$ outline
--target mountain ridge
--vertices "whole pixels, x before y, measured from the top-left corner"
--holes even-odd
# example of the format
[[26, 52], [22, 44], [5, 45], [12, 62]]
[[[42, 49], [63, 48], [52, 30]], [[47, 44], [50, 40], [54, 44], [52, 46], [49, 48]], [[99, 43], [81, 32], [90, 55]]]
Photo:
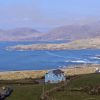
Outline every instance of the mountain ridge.
[[43, 33], [37, 30], [30, 28], [25, 27], [23, 28], [18, 28], [10, 30], [0, 30], [0, 41], [59, 41], [57, 40], [62, 41], [73, 41], [82, 39], [86, 39], [100, 37], [100, 22], [96, 22], [94, 23], [82, 24], [78, 24], [66, 25], [52, 29], [52, 30], [46, 33]]
[[36, 38], [38, 38], [38, 37], [43, 35], [45, 33], [42, 33], [36, 30], [31, 28], [27, 28], [23, 27], [24, 28], [17, 28], [9, 30], [0, 30], [0, 41], [32, 41]]

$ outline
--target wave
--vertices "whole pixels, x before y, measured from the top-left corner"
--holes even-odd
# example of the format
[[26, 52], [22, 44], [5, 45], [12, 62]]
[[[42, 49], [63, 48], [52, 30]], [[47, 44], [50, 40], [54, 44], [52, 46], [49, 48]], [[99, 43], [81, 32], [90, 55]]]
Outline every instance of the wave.
[[[87, 59], [78, 59], [80, 58], [76, 59], [78, 58], [70, 60], [66, 60], [67, 59], [69, 58], [53, 53], [48, 51], [45, 52], [48, 54], [48, 55], [58, 57], [66, 59], [65, 60], [64, 62], [70, 63], [83, 64], [96, 64], [100, 63], [100, 62], [96, 61], [91, 61]], [[100, 59], [99, 56], [95, 55], [98, 56], [94, 58], [96, 59]], [[59, 67], [61, 67], [60, 65]]]
[[60, 55], [47, 51], [46, 52], [47, 54], [53, 56], [62, 58], [67, 59], [66, 57]]
[[100, 58], [98, 57], [91, 57], [91, 59], [95, 59], [100, 60]]
[[96, 55], [92, 57], [89, 58], [94, 59], [96, 60], [96, 59], [99, 60], [100, 60], [100, 55]]
[[99, 61], [95, 61], [83, 60], [67, 60], [64, 62], [74, 63], [87, 64], [97, 64], [98, 62]]
[[86, 61], [82, 60], [67, 60], [64, 62], [68, 62], [77, 63], [86, 63]]

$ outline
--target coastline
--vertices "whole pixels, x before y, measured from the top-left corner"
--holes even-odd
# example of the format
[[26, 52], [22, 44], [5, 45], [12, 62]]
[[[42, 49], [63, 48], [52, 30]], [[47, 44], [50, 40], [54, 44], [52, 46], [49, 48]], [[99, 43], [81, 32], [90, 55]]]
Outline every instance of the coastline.
[[[24, 79], [33, 78], [31, 79], [39, 78], [43, 77], [48, 70], [23, 70], [21, 71], [8, 71], [0, 72], [0, 80], [11, 80]], [[64, 72], [66, 76], [70, 76], [75, 75], [84, 74], [95, 73], [97, 67], [100, 68], [100, 65], [88, 64], [84, 64], [84, 65], [70, 66], [66, 68], [61, 68]]]
[[55, 44], [50, 43], [46, 44], [36, 44], [24, 45], [18, 44], [20, 45], [10, 46], [9, 46], [5, 49], [10, 50], [68, 50], [73, 49], [73, 50], [88, 49], [100, 49], [100, 40], [99, 42], [100, 38], [91, 38], [89, 39], [85, 39], [77, 40], [66, 43], [62, 43], [58, 44], [54, 43]]

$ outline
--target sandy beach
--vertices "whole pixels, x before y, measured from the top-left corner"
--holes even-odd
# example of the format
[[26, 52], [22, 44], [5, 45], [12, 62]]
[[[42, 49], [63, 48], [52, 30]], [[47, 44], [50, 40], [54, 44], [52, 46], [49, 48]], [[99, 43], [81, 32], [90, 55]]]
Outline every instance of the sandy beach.
[[[34, 78], [32, 79], [36, 78], [40, 78], [45, 75], [45, 73], [49, 70], [26, 70], [24, 71], [10, 71], [0, 72], [0, 80], [12, 80], [21, 79]], [[90, 65], [91, 64], [87, 65], [86, 64], [84, 65], [70, 66], [67, 68], [62, 69], [64, 72], [66, 76], [70, 76], [75, 75], [84, 74], [95, 73], [96, 69], [96, 68], [100, 68], [100, 65], [92, 65], [94, 64]]]

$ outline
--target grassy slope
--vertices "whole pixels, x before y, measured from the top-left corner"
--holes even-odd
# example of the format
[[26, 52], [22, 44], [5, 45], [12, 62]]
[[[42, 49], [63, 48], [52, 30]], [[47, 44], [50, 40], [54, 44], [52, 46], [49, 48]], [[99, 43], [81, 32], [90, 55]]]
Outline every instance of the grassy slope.
[[[60, 91], [54, 92], [50, 95], [51, 99], [53, 97], [54, 100], [100, 100], [100, 95], [90, 95], [84, 92], [77, 92], [79, 91], [75, 92], [75, 91], [73, 92], [69, 90], [71, 88], [82, 87], [90, 85], [94, 86], [99, 85], [100, 85], [100, 74], [90, 74], [88, 75], [81, 75], [81, 77], [72, 81], [67, 85], [69, 86], [64, 87], [64, 89]], [[40, 98], [40, 94], [42, 93], [43, 85], [37, 84], [35, 84], [31, 85], [33, 84], [27, 85], [29, 84], [23, 85], [17, 85], [15, 84], [13, 85], [14, 91], [11, 96], [6, 99], [7, 100], [39, 100]], [[48, 84], [46, 85], [45, 86], [45, 90], [50, 89], [58, 85], [61, 85], [59, 84]]]
[[91, 74], [89, 75], [84, 75], [81, 77], [77, 79], [72, 81], [68, 86], [64, 88], [64, 90], [56, 92], [52, 94], [54, 96], [52, 97], [56, 99], [54, 100], [100, 100], [100, 95], [90, 95], [84, 92], [83, 92], [76, 91], [78, 92], [73, 91], [75, 92], [69, 91], [69, 88], [77, 88], [86, 86], [91, 85], [93, 86], [100, 85], [100, 74]]
[[[14, 83], [13, 88], [14, 90], [11, 96], [10, 96], [5, 100], [40, 100], [40, 96], [43, 90], [43, 85], [38, 84], [28, 85], [29, 84], [23, 85], [15, 85]], [[47, 90], [56, 86], [58, 85], [54, 84], [47, 84], [49, 85], [45, 85], [45, 90]]]
[[24, 86], [14, 86], [14, 90], [11, 96], [6, 99], [8, 100], [39, 100], [39, 96], [41, 93], [41, 86], [36, 86], [26, 85]]

